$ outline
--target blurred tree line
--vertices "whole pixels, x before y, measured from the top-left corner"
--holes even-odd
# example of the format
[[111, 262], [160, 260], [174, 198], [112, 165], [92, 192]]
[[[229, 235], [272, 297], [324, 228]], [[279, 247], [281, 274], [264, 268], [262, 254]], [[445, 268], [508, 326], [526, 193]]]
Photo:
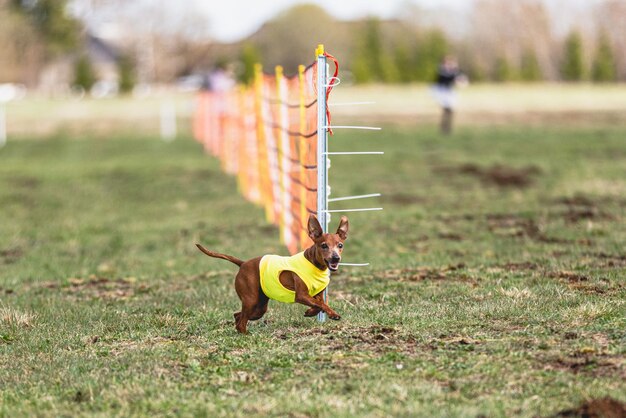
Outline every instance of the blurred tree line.
[[[70, 83], [87, 91], [98, 81], [98, 74], [91, 61], [88, 49], [88, 35], [82, 22], [68, 13], [66, 0], [0, 0], [0, 56], [0, 82], [17, 82], [35, 86], [46, 69], [55, 65], [69, 67], [73, 76]], [[126, 53], [118, 52], [115, 57], [118, 66], [119, 82], [119, 90], [123, 92], [131, 91], [134, 83], [134, 63]]]
[[[349, 70], [357, 83], [383, 82], [388, 83], [430, 82], [434, 78], [438, 64], [444, 55], [451, 54], [458, 56], [463, 71], [474, 81], [506, 82], [577, 81], [609, 82], [626, 81], [626, 26], [622, 24], [626, 16], [626, 1], [608, 0], [598, 3], [594, 10], [595, 27], [573, 28], [568, 33], [557, 35], [544, 2], [537, 0], [519, 0], [515, 2], [505, 2], [498, 0], [476, 0], [468, 18], [469, 28], [461, 36], [450, 34], [453, 30], [444, 23], [437, 25], [423, 25], [413, 17], [423, 14], [421, 9], [407, 3], [406, 17], [388, 21], [371, 18], [356, 22], [343, 22], [335, 20], [320, 7], [309, 5], [295, 6], [268, 22], [256, 33], [240, 44], [238, 59], [242, 64], [239, 79], [245, 82], [251, 79], [253, 59], [260, 60], [266, 69], [272, 69], [275, 64], [283, 65], [287, 72], [295, 72], [298, 63], [310, 63], [313, 58], [310, 53], [317, 43], [325, 43], [340, 60], [343, 70]], [[219, 55], [219, 45], [212, 49]]]
[[[162, 2], [158, 8], [149, 2], [130, 2], [123, 0], [0, 0], [0, 82], [12, 81], [35, 85], [50, 63], [65, 60], [71, 63], [72, 83], [88, 90], [98, 79], [98, 69], [87, 49], [86, 15], [104, 16], [122, 29], [116, 60], [120, 91], [129, 91], [135, 83], [171, 83], [183, 76], [208, 72], [218, 62], [228, 61], [235, 64], [238, 78], [245, 83], [252, 79], [255, 62], [262, 62], [265, 71], [272, 71], [275, 65], [281, 64], [287, 73], [295, 73], [298, 65], [312, 63], [314, 47], [321, 42], [340, 60], [343, 77], [351, 78], [357, 83], [395, 83], [432, 82], [440, 59], [446, 54], [456, 55], [464, 72], [475, 82], [593, 81], [598, 82], [626, 81], [626, 2], [622, 0], [600, 0], [587, 7], [588, 15], [568, 25], [566, 31], [557, 28], [557, 20], [542, 0], [517, 0], [513, 2], [498, 0], [474, 0], [472, 7], [460, 17], [447, 12], [436, 16], [408, 1], [396, 20], [363, 19], [358, 21], [339, 21], [318, 6], [303, 4], [286, 10], [267, 22], [255, 33], [240, 42], [230, 43], [212, 42], [208, 36], [206, 20], [193, 8], [181, 10], [179, 2]], [[68, 13], [68, 1], [74, 6], [82, 2], [90, 13]]]

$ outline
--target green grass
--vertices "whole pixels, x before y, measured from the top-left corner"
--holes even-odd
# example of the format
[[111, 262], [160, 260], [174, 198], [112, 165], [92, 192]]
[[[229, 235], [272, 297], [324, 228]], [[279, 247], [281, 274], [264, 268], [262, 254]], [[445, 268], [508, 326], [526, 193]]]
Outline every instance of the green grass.
[[[626, 110], [626, 84], [533, 83], [529, 84], [505, 83], [495, 84], [472, 84], [466, 88], [457, 89], [459, 98], [457, 120], [464, 125], [489, 124], [505, 124], [511, 122], [537, 125], [546, 121], [589, 126], [596, 124], [601, 120], [623, 124]], [[429, 84], [410, 84], [408, 85], [343, 85], [332, 92], [330, 103], [374, 101], [376, 105], [366, 106], [340, 106], [332, 108], [334, 114], [338, 119], [356, 117], [363, 121], [381, 120], [414, 124], [417, 121], [433, 121], [440, 116], [441, 110], [431, 93]]]
[[432, 127], [388, 128], [381, 133], [338, 132], [331, 140], [332, 150], [385, 150], [385, 157], [335, 157], [330, 171], [333, 196], [382, 191], [381, 202], [355, 201], [340, 207], [382, 203], [384, 212], [350, 214], [351, 230], [343, 260], [372, 263], [370, 268], [344, 268], [331, 280], [331, 305], [343, 316], [341, 321], [322, 324], [302, 316], [305, 307], [272, 303], [264, 320], [250, 325], [250, 336], [235, 333], [232, 316], [239, 304], [232, 285], [235, 268], [228, 262], [206, 258], [195, 249], [194, 242], [244, 258], [267, 253], [286, 253], [277, 241], [278, 230], [265, 224], [263, 212], [237, 196], [235, 180], [221, 173], [217, 161], [202, 154], [201, 147], [187, 138], [168, 144], [152, 138], [22, 140], [9, 143], [0, 153], [0, 416], [155, 415], [208, 416], [479, 416], [545, 416], [604, 395], [626, 402], [626, 280], [626, 165], [626, 130], [623, 126], [578, 128], [465, 127], [449, 138], [440, 138]]
[[[537, 125], [547, 121], [587, 126], [593, 126], [599, 122], [624, 124], [626, 109], [626, 84], [544, 83], [498, 83], [494, 84], [472, 84], [467, 88], [459, 89], [459, 109], [456, 119], [461, 125], [500, 125], [512, 122]], [[184, 134], [190, 130], [194, 96], [190, 93], [156, 91], [143, 97], [121, 97], [102, 99], [67, 97], [52, 98], [34, 94], [7, 104], [7, 125], [9, 140], [36, 135], [42, 139], [61, 132], [68, 136], [81, 136], [87, 129], [91, 138], [104, 138], [124, 132], [134, 135], [159, 136], [161, 105], [175, 105], [179, 123], [178, 130]], [[431, 95], [429, 85], [418, 83], [403, 85], [352, 85], [346, 83], [333, 90], [329, 103], [376, 102], [368, 106], [342, 106], [332, 107], [334, 121], [367, 123], [371, 125], [383, 121], [407, 124], [435, 122], [440, 114], [440, 108]]]

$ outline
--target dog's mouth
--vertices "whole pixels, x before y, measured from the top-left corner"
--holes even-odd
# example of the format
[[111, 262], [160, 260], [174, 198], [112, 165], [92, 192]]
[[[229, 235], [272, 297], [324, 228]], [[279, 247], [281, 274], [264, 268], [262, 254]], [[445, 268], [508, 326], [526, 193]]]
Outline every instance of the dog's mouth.
[[337, 271], [339, 266], [339, 261], [331, 261], [325, 260], [328, 267], [331, 271]]

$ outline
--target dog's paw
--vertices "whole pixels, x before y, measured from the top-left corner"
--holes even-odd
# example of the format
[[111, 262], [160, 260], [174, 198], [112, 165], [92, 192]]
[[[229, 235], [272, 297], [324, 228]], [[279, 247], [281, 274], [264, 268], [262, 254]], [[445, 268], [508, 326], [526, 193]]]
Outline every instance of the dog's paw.
[[335, 320], [340, 320], [341, 318], [341, 316], [335, 312], [333, 313], [328, 315], [330, 319]]
[[309, 308], [304, 314], [305, 317], [312, 317], [317, 315], [320, 311], [320, 309], [316, 308]]

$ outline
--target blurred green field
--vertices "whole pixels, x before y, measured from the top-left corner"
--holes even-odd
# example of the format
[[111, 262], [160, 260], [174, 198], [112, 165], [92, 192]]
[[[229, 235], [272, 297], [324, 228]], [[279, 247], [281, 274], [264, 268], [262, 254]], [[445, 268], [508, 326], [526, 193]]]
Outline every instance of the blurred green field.
[[[576, 119], [571, 116], [584, 116], [584, 121], [598, 123], [597, 116], [609, 115], [614, 119], [626, 124], [626, 85], [603, 84], [582, 84], [552, 83], [520, 84], [510, 83], [508, 84], [477, 84], [464, 88], [458, 88], [458, 112], [461, 122], [465, 124], [485, 124], [518, 122], [565, 121], [570, 122]], [[414, 123], [427, 120], [440, 114], [440, 110], [431, 95], [428, 85], [412, 84], [391, 86], [386, 85], [342, 86], [333, 91], [333, 99], [339, 102], [375, 101], [374, 105], [368, 106], [338, 107], [333, 109], [340, 116], [365, 116], [393, 121], [408, 118]]]
[[218, 162], [202, 153], [201, 147], [186, 136], [168, 144], [145, 134], [75, 137], [61, 133], [44, 141], [24, 135], [0, 151], [0, 416], [172, 416], [547, 416], [605, 396], [626, 403], [626, 260], [624, 251], [626, 240], [626, 126], [598, 122], [589, 126], [461, 125], [452, 137], [441, 138], [431, 123], [418, 126], [389, 125], [380, 133], [340, 131], [331, 139], [331, 150], [385, 150], [385, 157], [334, 157], [330, 180], [334, 196], [382, 191], [383, 212], [350, 214], [351, 228], [343, 261], [371, 262], [370, 268], [344, 268], [331, 280], [331, 304], [342, 316], [342, 321], [320, 324], [302, 316], [304, 307], [272, 303], [264, 319], [251, 325], [248, 337], [235, 334], [232, 317], [239, 304], [232, 285], [235, 268], [228, 262], [206, 258], [195, 249], [194, 242], [243, 258], [285, 251], [278, 242], [278, 230], [264, 223], [263, 212], [238, 196], [234, 179], [220, 172]]
[[[538, 83], [534, 84], [478, 84], [459, 90], [459, 107], [456, 119], [461, 126], [522, 124], [539, 126], [549, 124], [594, 126], [596, 123], [626, 125], [626, 84], [572, 84]], [[136, 136], [158, 135], [161, 106], [174, 106], [179, 120], [179, 133], [188, 134], [194, 105], [192, 94], [158, 90], [151, 95], [137, 98], [123, 97], [101, 99], [53, 98], [30, 96], [23, 100], [12, 102], [7, 106], [7, 127], [10, 138], [47, 137], [55, 135], [101, 137], [117, 135], [121, 132]], [[431, 95], [428, 85], [421, 84], [399, 85], [354, 85], [340, 84], [332, 93], [330, 101], [335, 120], [401, 124], [411, 126], [437, 121], [440, 110]], [[348, 106], [340, 104], [366, 102], [371, 104]]]

